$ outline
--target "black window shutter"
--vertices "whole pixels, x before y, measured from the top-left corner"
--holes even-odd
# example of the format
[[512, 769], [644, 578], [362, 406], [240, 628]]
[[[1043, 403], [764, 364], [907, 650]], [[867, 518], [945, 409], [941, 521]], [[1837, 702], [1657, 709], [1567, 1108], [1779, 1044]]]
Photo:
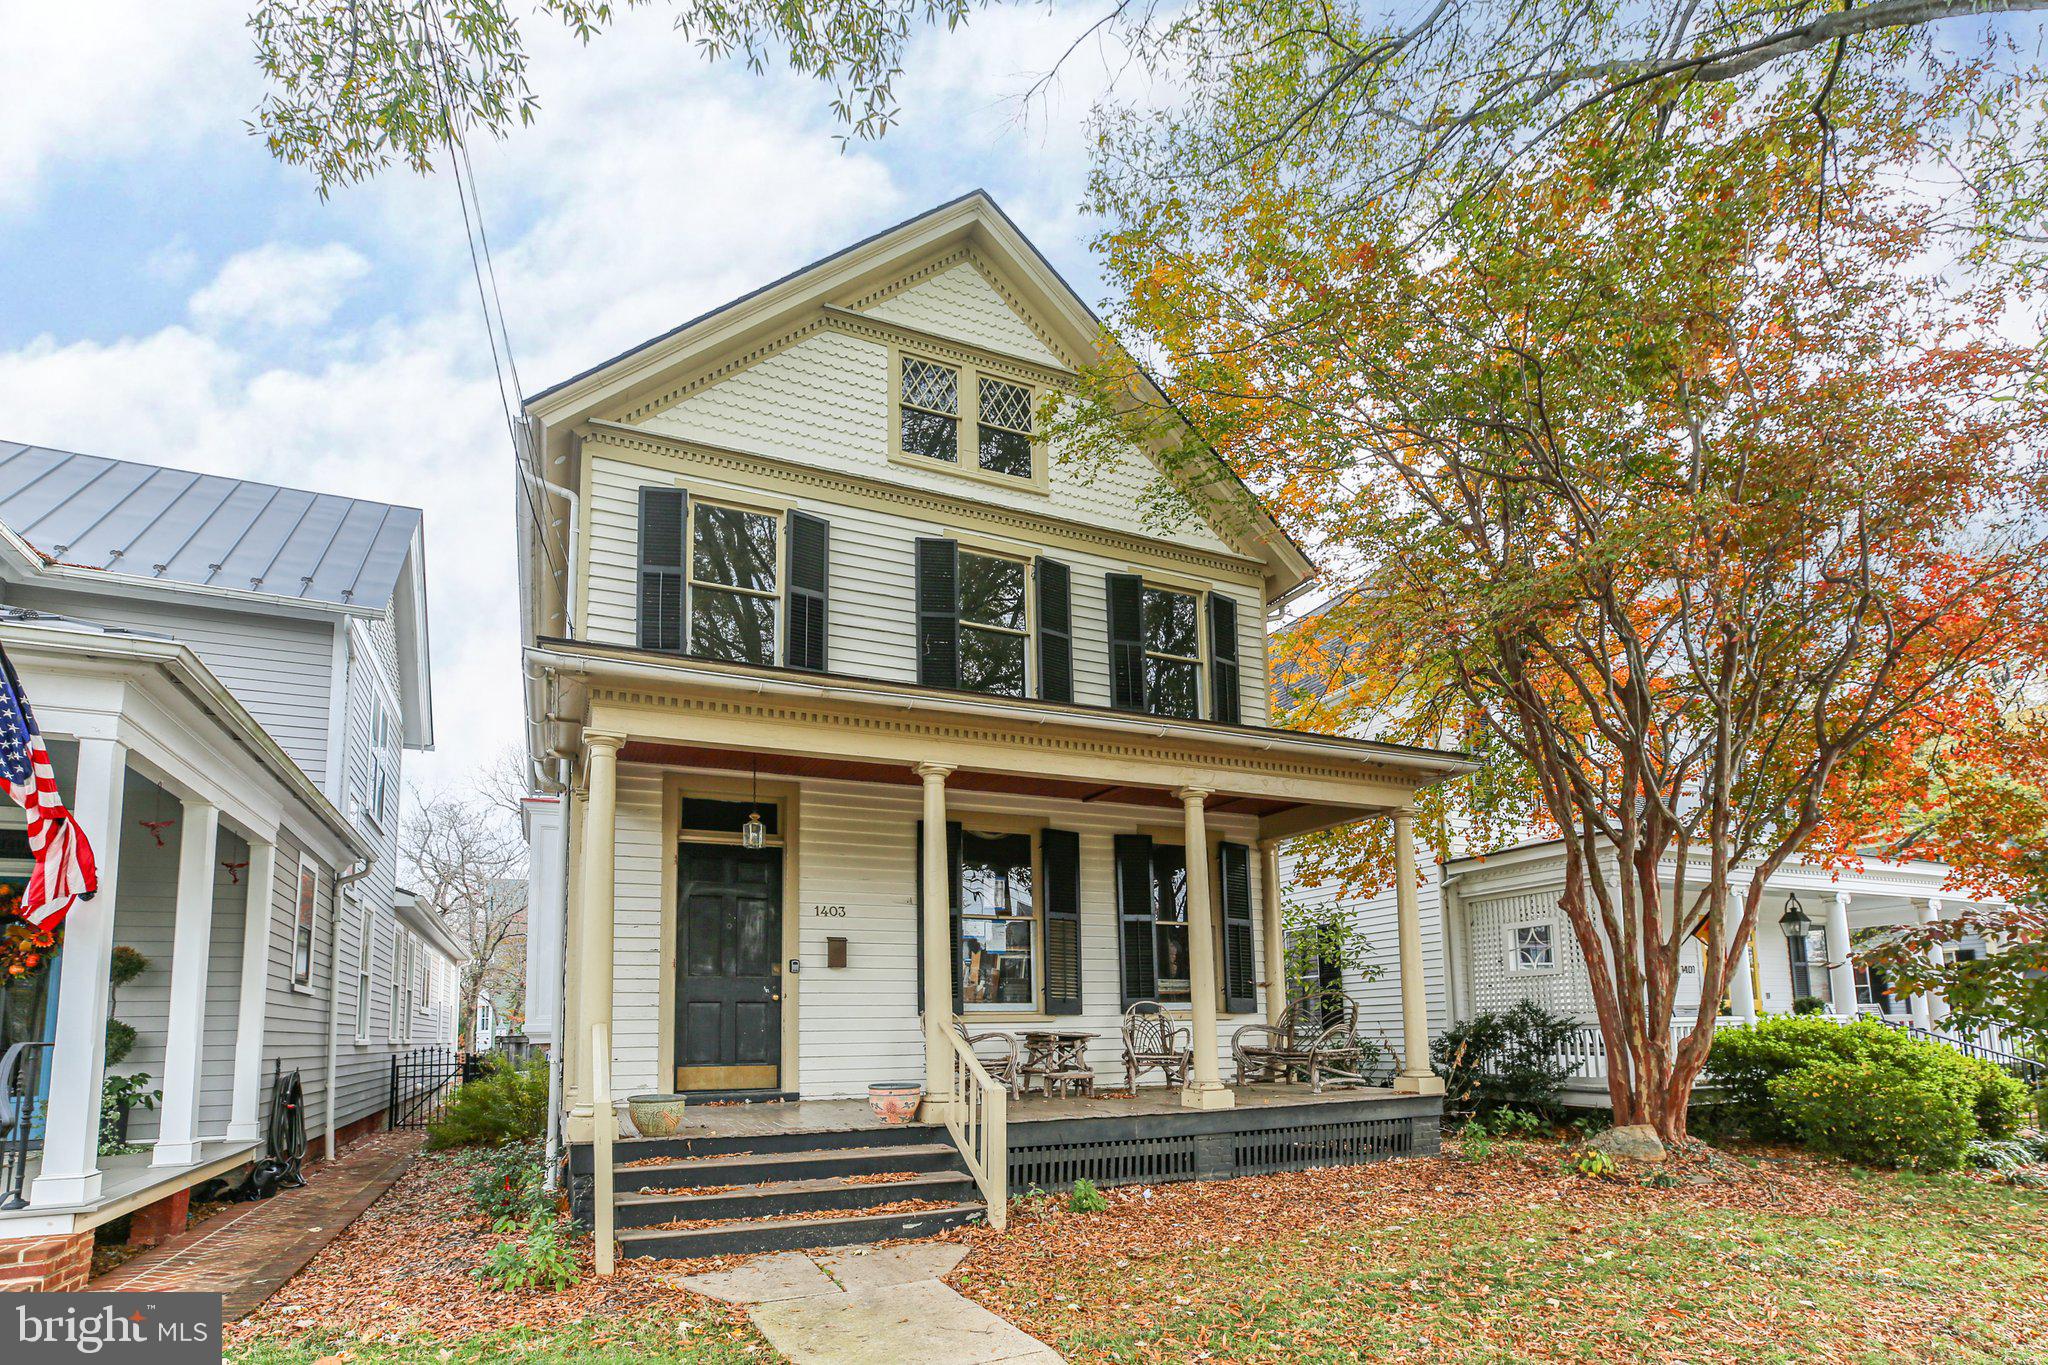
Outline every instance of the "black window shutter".
[[1078, 1015], [1082, 1009], [1080, 933], [1079, 836], [1073, 831], [1045, 829], [1040, 837], [1045, 883], [1045, 1011], [1053, 1015]]
[[829, 564], [829, 523], [823, 518], [792, 510], [787, 516], [787, 580], [785, 620], [785, 662], [789, 667], [817, 671], [827, 669], [827, 624]]
[[680, 653], [684, 644], [684, 616], [686, 536], [686, 494], [680, 489], [643, 486], [639, 492], [638, 523], [638, 638], [641, 649]]
[[1073, 681], [1071, 607], [1071, 573], [1065, 564], [1041, 557], [1035, 560], [1040, 699], [1068, 703], [1073, 701]]
[[1115, 708], [1139, 711], [1145, 710], [1143, 620], [1143, 580], [1138, 574], [1107, 574], [1108, 628], [1111, 660], [1112, 704]]
[[[961, 1014], [963, 1005], [962, 985], [959, 973], [960, 894], [961, 890], [960, 865], [962, 826], [957, 822], [947, 822], [947, 857], [950, 887], [949, 942], [949, 961], [951, 965], [953, 1014]], [[924, 1007], [924, 953], [922, 940], [924, 931], [923, 820], [915, 823], [916, 909], [914, 937], [916, 960], [916, 1005], [920, 1013]]]
[[1240, 696], [1236, 601], [1224, 594], [1212, 591], [1206, 596], [1210, 633], [1211, 720], [1234, 724], [1240, 721]]
[[1222, 907], [1224, 1012], [1248, 1013], [1257, 1009], [1254, 961], [1254, 937], [1249, 870], [1249, 847], [1225, 841], [1218, 848], [1218, 868]]
[[[950, 936], [946, 958], [952, 965], [952, 1013], [961, 1013], [961, 823], [946, 820], [946, 880], [952, 884], [952, 913], [945, 918]], [[918, 821], [918, 844], [914, 847], [918, 856], [918, 931], [914, 951], [918, 953], [918, 1013], [924, 1013], [924, 821]]]
[[958, 645], [959, 579], [957, 543], [947, 539], [919, 538], [916, 543], [919, 684], [935, 687], [954, 688], [958, 686]]
[[1157, 986], [1154, 927], [1155, 907], [1153, 891], [1151, 837], [1139, 834], [1116, 835], [1114, 849], [1120, 929], [1121, 983], [1122, 1007], [1127, 1009], [1135, 1001], [1156, 999]]

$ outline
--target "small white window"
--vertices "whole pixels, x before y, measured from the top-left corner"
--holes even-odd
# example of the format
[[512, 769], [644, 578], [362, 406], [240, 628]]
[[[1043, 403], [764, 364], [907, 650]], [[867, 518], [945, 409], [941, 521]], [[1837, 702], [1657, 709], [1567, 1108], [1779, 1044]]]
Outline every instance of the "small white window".
[[391, 974], [389, 980], [389, 997], [388, 1038], [393, 1043], [400, 1041], [402, 1034], [403, 1006], [403, 969], [405, 937], [403, 931], [394, 928], [391, 947]]
[[389, 711], [379, 697], [372, 696], [372, 727], [367, 812], [380, 827], [389, 827], [395, 798], [395, 749], [396, 727]]
[[313, 967], [316, 907], [318, 886], [318, 869], [303, 857], [300, 863], [294, 934], [292, 983], [296, 989], [310, 989]]
[[1553, 972], [1557, 966], [1554, 925], [1549, 920], [1510, 925], [1508, 941], [1508, 967], [1511, 972], [1522, 973]]
[[370, 1039], [373, 980], [372, 944], [372, 916], [369, 906], [359, 906], [358, 923], [358, 964], [356, 978], [356, 1018], [355, 1041], [360, 1044], [367, 1043]]

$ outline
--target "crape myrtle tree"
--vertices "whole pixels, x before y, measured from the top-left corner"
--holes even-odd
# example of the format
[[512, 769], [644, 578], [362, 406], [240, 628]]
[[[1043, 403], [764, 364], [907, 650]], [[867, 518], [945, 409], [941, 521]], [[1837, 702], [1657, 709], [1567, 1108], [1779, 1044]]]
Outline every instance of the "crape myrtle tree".
[[[2009, 691], [2041, 662], [2048, 609], [2042, 462], [2048, 415], [2031, 346], [2014, 340], [2016, 290], [1957, 259], [1952, 206], [1909, 191], [1899, 172], [1923, 160], [1922, 129], [1959, 118], [1971, 82], [1904, 73], [1892, 52], [1781, 71], [1766, 89], [1681, 81], [1648, 98], [1600, 101], [1477, 176], [1364, 175], [1413, 151], [1413, 129], [1348, 117], [1272, 137], [1270, 112], [1327, 69], [1284, 60], [1229, 70], [1186, 112], [1108, 117], [1094, 190], [1117, 299], [1114, 330], [1155, 372], [1113, 360], [1090, 374], [1055, 426], [1079, 462], [1106, 436], [1146, 441], [1191, 484], [1235, 472], [1261, 491], [1328, 569], [1327, 600], [1287, 641], [1288, 673], [1314, 678], [1296, 722], [1476, 748], [1492, 761], [1486, 779], [1438, 798], [1432, 818], [1468, 833], [1530, 820], [1563, 838], [1564, 913], [1587, 964], [1616, 1120], [1684, 1138], [1687, 1101], [1711, 1049], [1713, 1014], [1755, 929], [1765, 880], [1801, 851], [1847, 861], [1898, 831], [1938, 752], [1993, 770], [2034, 759], [2037, 746], [2009, 742]], [[1372, 845], [1334, 835], [1309, 848], [1310, 867], [1365, 887], [1387, 875]], [[1701, 1027], [1672, 1040], [1681, 947], [1704, 944]]]

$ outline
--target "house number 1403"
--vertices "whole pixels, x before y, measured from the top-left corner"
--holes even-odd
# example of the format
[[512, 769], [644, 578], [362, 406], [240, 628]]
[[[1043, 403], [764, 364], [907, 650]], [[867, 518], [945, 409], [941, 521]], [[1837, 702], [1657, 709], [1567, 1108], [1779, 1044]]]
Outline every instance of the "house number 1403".
[[848, 908], [844, 905], [819, 905], [814, 908], [814, 913], [817, 917], [836, 918], [846, 918]]

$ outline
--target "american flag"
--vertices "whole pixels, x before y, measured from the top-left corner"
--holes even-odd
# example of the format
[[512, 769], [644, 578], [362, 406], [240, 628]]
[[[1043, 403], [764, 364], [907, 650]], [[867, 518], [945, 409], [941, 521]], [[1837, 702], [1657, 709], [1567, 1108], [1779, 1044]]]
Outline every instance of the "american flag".
[[35, 864], [17, 913], [39, 929], [55, 929], [78, 899], [89, 898], [97, 891], [96, 863], [89, 842], [61, 801], [49, 753], [11, 661], [0, 647], [0, 779], [4, 779], [10, 796], [27, 814], [27, 840]]

